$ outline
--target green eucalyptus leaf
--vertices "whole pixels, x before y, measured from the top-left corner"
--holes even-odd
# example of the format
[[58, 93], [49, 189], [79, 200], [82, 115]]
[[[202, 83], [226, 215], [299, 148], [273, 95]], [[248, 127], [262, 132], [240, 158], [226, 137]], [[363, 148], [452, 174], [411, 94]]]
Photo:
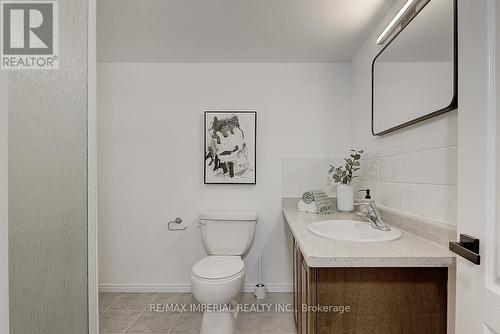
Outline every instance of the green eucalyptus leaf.
[[350, 158], [345, 158], [345, 165], [336, 167], [330, 164], [330, 168], [328, 172], [331, 176], [334, 181], [338, 183], [350, 184], [355, 177], [354, 173], [360, 170], [361, 163], [359, 161], [361, 158], [361, 154], [365, 151], [361, 150], [357, 150], [351, 149]]

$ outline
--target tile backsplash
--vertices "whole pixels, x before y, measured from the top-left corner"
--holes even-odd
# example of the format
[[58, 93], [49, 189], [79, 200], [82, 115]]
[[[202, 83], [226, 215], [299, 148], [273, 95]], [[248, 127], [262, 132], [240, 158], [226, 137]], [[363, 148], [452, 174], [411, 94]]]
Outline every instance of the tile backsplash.
[[367, 153], [361, 163], [360, 177], [354, 183], [355, 188], [370, 188], [376, 201], [379, 205], [398, 210], [428, 219], [456, 226], [457, 196], [457, 144], [440, 147], [399, 153], [379, 151]]
[[[361, 163], [359, 177], [353, 184], [356, 190], [368, 188], [372, 189], [372, 195], [378, 205], [400, 211], [430, 220], [451, 225], [456, 225], [457, 199], [457, 144], [411, 150], [385, 150], [365, 153]], [[323, 189], [330, 195], [335, 195], [336, 187], [327, 174], [329, 164], [338, 165], [343, 163], [343, 157], [282, 157], [282, 196], [287, 197], [299, 197], [305, 190], [316, 189]]]

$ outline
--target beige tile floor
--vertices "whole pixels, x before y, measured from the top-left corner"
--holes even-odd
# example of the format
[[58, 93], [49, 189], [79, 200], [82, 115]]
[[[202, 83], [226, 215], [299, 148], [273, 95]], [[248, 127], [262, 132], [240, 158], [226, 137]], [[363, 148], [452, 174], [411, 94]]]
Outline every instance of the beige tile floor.
[[[161, 333], [178, 334], [198, 334], [201, 326], [202, 312], [149, 312], [149, 304], [183, 304], [198, 303], [190, 293], [99, 293], [100, 322], [100, 334], [129, 333], [144, 333], [157, 334]], [[272, 312], [240, 312], [238, 316], [236, 334], [296, 334], [292, 313]], [[258, 301], [249, 293], [242, 293], [238, 299], [238, 303], [249, 304], [256, 304], [260, 303], [271, 304], [289, 304], [291, 300], [291, 293], [269, 293], [264, 301]]]

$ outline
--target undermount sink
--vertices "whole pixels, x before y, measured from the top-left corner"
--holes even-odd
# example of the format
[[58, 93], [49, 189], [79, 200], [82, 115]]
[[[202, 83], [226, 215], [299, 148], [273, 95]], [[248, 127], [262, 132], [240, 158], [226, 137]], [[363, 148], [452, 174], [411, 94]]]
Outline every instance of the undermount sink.
[[369, 223], [359, 221], [347, 220], [326, 220], [313, 223], [308, 226], [308, 230], [315, 235], [325, 238], [340, 241], [363, 242], [380, 242], [396, 240], [401, 237], [401, 232], [392, 226], [390, 231], [382, 231], [371, 227]]

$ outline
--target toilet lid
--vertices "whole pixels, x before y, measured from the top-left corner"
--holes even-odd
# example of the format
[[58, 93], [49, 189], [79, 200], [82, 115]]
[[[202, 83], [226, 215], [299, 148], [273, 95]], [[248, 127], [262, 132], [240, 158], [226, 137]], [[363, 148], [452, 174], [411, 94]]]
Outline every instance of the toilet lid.
[[195, 275], [202, 278], [211, 279], [218, 279], [230, 277], [239, 273], [244, 269], [244, 263], [239, 256], [209, 256], [199, 261], [194, 265], [192, 270]]

